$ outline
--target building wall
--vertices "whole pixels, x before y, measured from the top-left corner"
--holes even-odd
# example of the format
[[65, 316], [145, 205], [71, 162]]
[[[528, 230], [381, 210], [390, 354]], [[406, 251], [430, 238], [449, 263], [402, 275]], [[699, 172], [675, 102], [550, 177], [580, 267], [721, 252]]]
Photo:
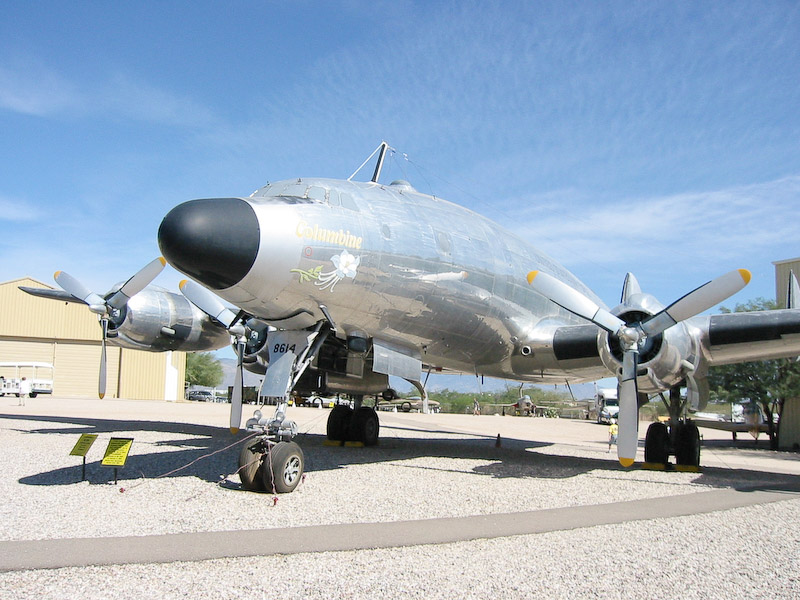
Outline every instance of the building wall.
[[794, 272], [795, 276], [800, 280], [800, 258], [772, 262], [775, 267], [776, 287], [776, 300], [779, 308], [786, 308], [786, 301], [790, 272]]
[[[52, 288], [33, 279], [25, 278], [0, 284], [0, 362], [26, 362], [37, 361], [51, 363], [54, 367], [54, 395], [62, 397], [91, 397], [97, 394], [101, 349], [101, 330], [96, 317], [81, 304], [61, 302], [32, 296], [19, 290], [17, 286]], [[183, 397], [185, 377], [185, 352], [150, 352], [122, 349], [107, 343], [107, 374], [106, 397], [115, 398], [176, 400]], [[13, 375], [0, 369], [0, 373], [6, 376]]]

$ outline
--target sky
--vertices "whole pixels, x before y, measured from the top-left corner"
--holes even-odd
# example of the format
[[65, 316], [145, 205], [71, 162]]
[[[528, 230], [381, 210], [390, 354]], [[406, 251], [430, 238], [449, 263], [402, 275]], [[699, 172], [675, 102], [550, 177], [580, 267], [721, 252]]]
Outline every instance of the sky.
[[[432, 2], [356, 0], [337, 2], [59, 2], [9, 0], [0, 4], [0, 282], [28, 276], [50, 284], [55, 270], [65, 270], [101, 294], [160, 254], [155, 234], [169, 208], [194, 197], [245, 196], [269, 181], [305, 176], [347, 178], [383, 139], [396, 149], [381, 180], [408, 179], [416, 188], [468, 207], [495, 220], [565, 265], [611, 306], [617, 304], [625, 272], [634, 272], [645, 290], [666, 304], [718, 275], [739, 267], [751, 270], [754, 280], [725, 305], [775, 295], [773, 261], [800, 257], [800, 230], [795, 219], [800, 201], [800, 5], [796, 2], [544, 2]], [[182, 276], [168, 267], [154, 282], [174, 291]]]

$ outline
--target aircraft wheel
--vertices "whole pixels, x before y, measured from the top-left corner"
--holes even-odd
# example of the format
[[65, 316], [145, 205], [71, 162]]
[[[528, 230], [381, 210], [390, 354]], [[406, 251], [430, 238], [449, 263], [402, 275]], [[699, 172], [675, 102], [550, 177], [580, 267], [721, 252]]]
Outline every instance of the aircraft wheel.
[[274, 491], [278, 493], [290, 493], [300, 484], [304, 469], [304, 455], [301, 448], [294, 442], [281, 442], [272, 447], [271, 451], [266, 454], [262, 471], [263, 485], [268, 492]]
[[327, 422], [327, 439], [333, 441], [346, 441], [349, 427], [353, 414], [353, 409], [348, 406], [340, 405], [336, 405], [330, 412]]
[[676, 446], [675, 451], [677, 464], [691, 466], [699, 466], [700, 462], [700, 437], [698, 427], [692, 423], [680, 423], [678, 427], [676, 438]]
[[262, 476], [262, 472], [264, 460], [263, 444], [259, 441], [251, 441], [246, 444], [242, 447], [239, 456], [239, 474], [243, 489], [250, 491], [265, 491]]
[[411, 406], [410, 402], [406, 401], [405, 401], [401, 404], [400, 408], [402, 412], [410, 412], [411, 408]]
[[377, 414], [373, 408], [369, 407], [360, 407], [353, 415], [350, 426], [350, 434], [349, 438], [354, 441], [360, 441], [366, 446], [373, 446], [378, 443], [379, 433], [379, 419]]
[[657, 422], [651, 424], [648, 428], [645, 441], [645, 462], [651, 463], [666, 464], [668, 460], [669, 452], [669, 434], [667, 426], [663, 423]]

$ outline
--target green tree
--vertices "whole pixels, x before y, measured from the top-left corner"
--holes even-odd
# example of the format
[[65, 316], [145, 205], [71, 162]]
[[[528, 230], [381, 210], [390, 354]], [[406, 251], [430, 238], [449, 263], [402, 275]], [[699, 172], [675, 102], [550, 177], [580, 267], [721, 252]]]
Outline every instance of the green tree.
[[[779, 425], [775, 420], [774, 415], [780, 416], [786, 399], [800, 397], [800, 363], [792, 358], [748, 362], [718, 366], [710, 368], [708, 378], [713, 397], [719, 400], [730, 402], [749, 400], [757, 403], [766, 419], [771, 448], [777, 450]], [[733, 312], [747, 312], [763, 310], [773, 310], [777, 308], [776, 302], [762, 298], [758, 298], [742, 304], [737, 304]], [[720, 312], [731, 313], [730, 309], [722, 307]]]
[[186, 361], [186, 373], [185, 377], [186, 381], [189, 385], [196, 385], [210, 387], [215, 387], [221, 383], [223, 379], [223, 370], [221, 364], [212, 353], [188, 353]]

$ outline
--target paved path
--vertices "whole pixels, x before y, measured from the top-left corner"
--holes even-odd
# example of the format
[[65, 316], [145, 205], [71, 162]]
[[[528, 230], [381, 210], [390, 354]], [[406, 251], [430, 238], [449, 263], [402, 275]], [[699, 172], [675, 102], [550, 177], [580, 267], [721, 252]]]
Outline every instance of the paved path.
[[190, 533], [132, 537], [65, 539], [0, 542], [0, 571], [7, 571], [138, 563], [142, 564], [238, 557], [383, 548], [436, 544], [533, 534], [636, 521], [700, 514], [766, 503], [800, 498], [800, 486], [776, 486], [770, 489], [718, 490], [658, 498], [604, 504], [491, 515], [393, 522], [328, 525], [278, 529]]

